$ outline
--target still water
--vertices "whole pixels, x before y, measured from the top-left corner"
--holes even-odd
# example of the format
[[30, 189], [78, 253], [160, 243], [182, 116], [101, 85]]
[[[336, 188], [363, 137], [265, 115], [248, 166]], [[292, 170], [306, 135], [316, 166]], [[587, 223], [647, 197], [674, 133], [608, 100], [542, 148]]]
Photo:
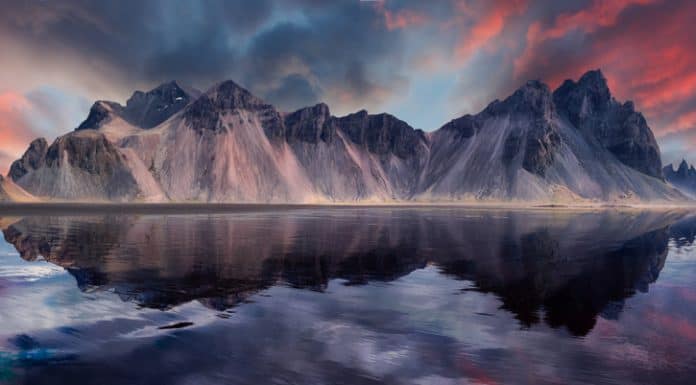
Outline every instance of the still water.
[[37, 215], [2, 217], [0, 244], [0, 384], [373, 384], [382, 383], [405, 384], [696, 384], [696, 216], [682, 212], [593, 212], [474, 210], [447, 208], [304, 208], [204, 214]]

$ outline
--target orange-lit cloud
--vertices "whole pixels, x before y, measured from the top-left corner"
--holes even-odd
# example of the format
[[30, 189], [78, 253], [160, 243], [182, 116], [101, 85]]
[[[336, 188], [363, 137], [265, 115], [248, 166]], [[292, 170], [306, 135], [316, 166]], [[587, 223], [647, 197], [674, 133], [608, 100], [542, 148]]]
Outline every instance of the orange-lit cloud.
[[495, 1], [490, 3], [490, 7], [477, 14], [477, 12], [470, 7], [469, 3], [463, 2], [457, 3], [458, 13], [463, 20], [457, 23], [465, 23], [467, 19], [475, 21], [471, 27], [463, 29], [460, 33], [460, 39], [455, 49], [455, 53], [458, 60], [465, 61], [478, 50], [483, 48], [495, 38], [501, 35], [507, 22], [511, 17], [518, 16], [526, 9], [527, 4], [526, 0], [513, 0], [509, 1]]
[[696, 25], [692, 22], [696, 16], [696, 2], [679, 2], [659, 3], [654, 0], [635, 0], [607, 1], [595, 0], [591, 6], [573, 13], [558, 14], [549, 24], [534, 20], [528, 28], [524, 50], [514, 63], [515, 78], [522, 79], [538, 75], [555, 87], [568, 78], [575, 78], [587, 69], [602, 68], [608, 79], [610, 87], [617, 98], [635, 100], [638, 109], [644, 112], [651, 126], [659, 137], [671, 132], [696, 129], [696, 52], [693, 48], [696, 43]]

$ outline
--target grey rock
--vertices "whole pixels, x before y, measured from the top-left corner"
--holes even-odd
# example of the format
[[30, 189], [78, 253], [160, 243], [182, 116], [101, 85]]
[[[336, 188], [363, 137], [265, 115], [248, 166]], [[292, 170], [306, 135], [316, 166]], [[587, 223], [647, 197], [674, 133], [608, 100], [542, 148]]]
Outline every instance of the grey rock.
[[421, 155], [422, 145], [426, 144], [425, 134], [420, 130], [416, 130], [404, 122], [389, 114], [384, 113], [375, 115], [368, 114], [364, 109], [359, 112], [335, 119], [335, 123], [342, 131], [346, 133], [351, 141], [366, 148], [370, 152], [380, 155], [393, 154], [403, 159]]
[[13, 162], [8, 173], [8, 177], [15, 181], [16, 181], [31, 171], [39, 168], [44, 165], [48, 144], [45, 138], [38, 138], [31, 142], [28, 148], [22, 156], [21, 158]]
[[97, 129], [111, 120], [113, 114], [115, 113], [119, 115], [123, 113], [123, 107], [118, 104], [118, 103], [106, 101], [97, 101], [91, 106], [88, 116], [76, 129], [76, 131], [90, 129]]
[[46, 149], [44, 154], [37, 163], [32, 165], [30, 171], [14, 180], [20, 186], [35, 196], [65, 199], [92, 199], [126, 201], [134, 199], [138, 193], [138, 186], [120, 151], [101, 133], [91, 130], [73, 132], [58, 138]]
[[567, 79], [553, 94], [554, 101], [557, 107], [570, 121], [577, 128], [590, 140], [597, 142], [612, 153], [619, 161], [645, 174], [662, 179], [661, 161], [659, 148], [652, 132], [642, 114], [635, 111], [633, 103], [629, 101], [623, 104], [619, 103], [612, 97], [604, 77], [600, 70], [594, 70], [583, 75], [577, 83]]
[[162, 84], [147, 92], [135, 91], [124, 106], [114, 102], [104, 101], [98, 101], [91, 108], [86, 120], [79, 125], [76, 130], [97, 129], [109, 122], [113, 115], [119, 116], [134, 126], [145, 129], [150, 129], [162, 123], [180, 111], [199, 95], [198, 91], [191, 89], [186, 90], [173, 81]]
[[321, 103], [314, 106], [303, 108], [291, 113], [287, 114], [284, 119], [285, 131], [285, 139], [289, 142], [298, 140], [303, 142], [314, 143], [321, 141], [328, 142], [333, 139], [335, 132], [335, 127], [328, 107], [325, 103]]
[[261, 117], [266, 131], [270, 135], [275, 136], [282, 132], [282, 119], [280, 115], [273, 107], [232, 81], [228, 80], [220, 83], [197, 99], [184, 110], [184, 118], [189, 126], [201, 134], [205, 129], [214, 132], [223, 132], [227, 130], [220, 119], [222, 114], [243, 110], [255, 111]]
[[195, 94], [191, 91], [186, 91], [175, 82], [171, 81], [163, 84], [147, 92], [137, 91], [127, 100], [125, 108], [123, 110], [123, 114], [127, 121], [138, 127], [145, 128], [153, 128], [181, 110], [192, 101]]

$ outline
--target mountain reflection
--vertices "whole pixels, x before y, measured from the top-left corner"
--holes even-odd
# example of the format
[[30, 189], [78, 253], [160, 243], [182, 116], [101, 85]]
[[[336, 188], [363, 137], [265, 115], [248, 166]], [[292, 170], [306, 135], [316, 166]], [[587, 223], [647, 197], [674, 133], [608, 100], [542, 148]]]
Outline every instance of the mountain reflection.
[[[374, 281], [391, 281], [433, 263], [445, 276], [472, 282], [461, 286], [463, 290], [476, 290], [497, 295], [503, 308], [514, 314], [522, 326], [527, 327], [544, 320], [551, 327], [565, 327], [573, 335], [585, 335], [592, 329], [598, 315], [612, 319], [619, 316], [625, 299], [638, 291], [647, 291], [649, 284], [656, 280], [667, 255], [670, 226], [681, 217], [678, 213], [591, 212], [584, 213], [476, 211], [451, 209], [312, 209], [288, 211], [193, 216], [185, 215], [120, 215], [83, 217], [33, 216], [18, 220], [3, 229], [5, 239], [15, 247], [23, 259], [30, 261], [41, 257], [64, 268], [74, 276], [81, 290], [109, 289], [125, 300], [147, 307], [165, 309], [194, 300], [219, 311], [242, 303], [251, 295], [275, 285], [284, 284], [297, 288], [324, 291], [332, 279], [342, 279], [345, 284], [358, 285]], [[693, 240], [694, 233], [687, 219], [678, 226], [681, 242]]]

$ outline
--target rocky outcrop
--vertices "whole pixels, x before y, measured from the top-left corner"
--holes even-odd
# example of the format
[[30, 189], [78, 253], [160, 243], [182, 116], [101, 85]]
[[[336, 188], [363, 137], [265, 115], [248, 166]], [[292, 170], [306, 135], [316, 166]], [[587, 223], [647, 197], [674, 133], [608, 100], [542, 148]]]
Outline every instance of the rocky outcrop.
[[116, 102], [102, 101], [97, 101], [91, 108], [86, 120], [81, 123], [76, 130], [97, 129], [110, 121], [113, 116], [118, 116], [134, 126], [145, 129], [153, 128], [165, 121], [188, 105], [199, 93], [195, 90], [185, 90], [172, 80], [146, 92], [136, 90], [123, 107]]
[[560, 143], [560, 138], [554, 127], [550, 123], [556, 114], [550, 91], [546, 85], [536, 81], [530, 81], [502, 103], [494, 103], [483, 113], [493, 116], [509, 114], [519, 115], [531, 120], [532, 124], [521, 129], [513, 130], [504, 143], [502, 159], [505, 164], [510, 165], [521, 153], [522, 161], [522, 168], [529, 172], [543, 177], [548, 167], [553, 163], [556, 149]]
[[216, 132], [223, 132], [228, 130], [230, 126], [225, 126], [222, 118], [228, 113], [234, 113], [241, 110], [256, 112], [265, 130], [272, 135], [279, 131], [282, 121], [280, 114], [273, 107], [229, 79], [219, 84], [201, 96], [188, 107], [184, 113], [184, 118], [187, 124], [201, 134], [205, 130]]
[[136, 91], [127, 101], [124, 109], [123, 114], [127, 121], [136, 126], [148, 129], [156, 126], [163, 122], [187, 106], [197, 95], [197, 91], [194, 90], [186, 91], [175, 82], [171, 81], [163, 84], [148, 92]]
[[300, 141], [310, 143], [318, 143], [319, 141], [328, 142], [333, 141], [335, 134], [335, 127], [333, 118], [330, 114], [328, 106], [322, 102], [314, 106], [303, 108], [291, 113], [287, 114], [284, 119], [285, 130], [284, 131], [285, 140], [289, 142]]
[[102, 134], [93, 130], [73, 132], [58, 138], [47, 149], [40, 145], [30, 149], [20, 161], [26, 161], [30, 171], [25, 173], [11, 173], [12, 178], [19, 186], [24, 187], [38, 197], [65, 199], [90, 199], [123, 201], [135, 199], [139, 191], [130, 167], [126, 163], [124, 155]]
[[48, 148], [48, 144], [45, 138], [38, 138], [31, 142], [28, 148], [19, 160], [14, 161], [11, 166], [8, 175], [9, 178], [16, 181], [31, 171], [36, 170], [44, 164], [46, 153]]
[[630, 102], [621, 104], [612, 98], [601, 72], [591, 70], [576, 82], [569, 80], [553, 92], [540, 81], [530, 81], [502, 101], [495, 101], [478, 114], [456, 118], [433, 132], [427, 134], [388, 114], [370, 114], [365, 110], [339, 117], [331, 115], [328, 105], [320, 104], [284, 114], [231, 80], [220, 83], [196, 98], [171, 82], [148, 92], [136, 92], [125, 107], [109, 102], [97, 102], [77, 132], [64, 136], [48, 148], [46, 141], [34, 143], [11, 171], [10, 177], [33, 194], [70, 199], [104, 199], [161, 201], [254, 202], [418, 201], [513, 200], [548, 202], [591, 201], [623, 202], [685, 199], [684, 195], [663, 181], [659, 150], [649, 127]]
[[554, 100], [560, 112], [590, 140], [595, 141], [612, 153], [619, 161], [645, 174], [658, 178], [662, 178], [661, 161], [659, 148], [652, 132], [642, 114], [635, 111], [633, 103], [629, 101], [622, 104], [615, 100], [611, 95], [606, 80], [600, 70], [586, 72], [577, 83], [567, 79], [554, 93]]

